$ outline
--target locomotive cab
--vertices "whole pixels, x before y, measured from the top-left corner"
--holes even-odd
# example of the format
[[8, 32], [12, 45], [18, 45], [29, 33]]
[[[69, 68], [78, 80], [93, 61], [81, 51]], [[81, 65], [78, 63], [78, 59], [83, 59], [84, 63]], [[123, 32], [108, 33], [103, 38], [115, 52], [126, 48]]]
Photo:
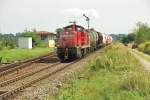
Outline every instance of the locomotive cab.
[[88, 35], [85, 31], [85, 29], [81, 26], [75, 24], [77, 23], [72, 23], [74, 24], [64, 27], [62, 32], [59, 33], [59, 36], [57, 44], [57, 56], [63, 61], [67, 59], [72, 59], [80, 57], [83, 55], [82, 52], [82, 48], [84, 48], [84, 46], [88, 45]]

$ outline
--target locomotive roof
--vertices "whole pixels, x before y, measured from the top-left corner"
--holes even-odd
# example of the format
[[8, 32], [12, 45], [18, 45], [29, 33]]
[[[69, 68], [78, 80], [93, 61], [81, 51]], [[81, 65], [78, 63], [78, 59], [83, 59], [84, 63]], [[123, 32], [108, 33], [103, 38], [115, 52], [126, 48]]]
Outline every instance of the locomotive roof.
[[[73, 26], [74, 25], [70, 25], [65, 27], [63, 28], [69, 28]], [[75, 26], [78, 27], [85, 29], [83, 26], [77, 25]]]

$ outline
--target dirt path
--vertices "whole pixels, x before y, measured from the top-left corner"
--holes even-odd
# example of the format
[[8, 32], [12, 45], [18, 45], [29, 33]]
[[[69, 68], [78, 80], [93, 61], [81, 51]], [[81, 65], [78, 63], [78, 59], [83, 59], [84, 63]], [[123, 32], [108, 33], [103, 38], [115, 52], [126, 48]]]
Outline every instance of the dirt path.
[[131, 50], [132, 54], [139, 60], [140, 64], [144, 66], [146, 70], [149, 70], [150, 72], [150, 62], [149, 61], [145, 59], [137, 53], [139, 52], [135, 50]]

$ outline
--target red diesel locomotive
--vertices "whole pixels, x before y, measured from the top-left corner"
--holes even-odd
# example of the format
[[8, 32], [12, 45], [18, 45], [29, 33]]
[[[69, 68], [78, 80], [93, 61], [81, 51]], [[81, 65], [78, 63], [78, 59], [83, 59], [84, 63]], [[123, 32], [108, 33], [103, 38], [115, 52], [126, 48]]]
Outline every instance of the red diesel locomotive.
[[[96, 31], [93, 29], [88, 29], [88, 30], [83, 27], [78, 25], [77, 26], [75, 22], [71, 25], [67, 26], [63, 28], [63, 31], [58, 33], [57, 50], [57, 55], [60, 60], [63, 61], [67, 59], [81, 58], [83, 56], [88, 53], [97, 49], [107, 44], [107, 43], [111, 43], [112, 41], [112, 39], [109, 35], [109, 37], [106, 35]], [[107, 39], [108, 37], [109, 39], [109, 40]]]

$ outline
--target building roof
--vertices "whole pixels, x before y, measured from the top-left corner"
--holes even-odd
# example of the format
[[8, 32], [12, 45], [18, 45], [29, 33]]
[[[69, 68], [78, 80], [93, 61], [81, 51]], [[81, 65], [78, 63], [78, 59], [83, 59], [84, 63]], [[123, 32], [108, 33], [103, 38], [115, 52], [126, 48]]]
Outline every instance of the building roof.
[[36, 33], [40, 35], [54, 35], [56, 34], [51, 32], [45, 31], [37, 31]]

